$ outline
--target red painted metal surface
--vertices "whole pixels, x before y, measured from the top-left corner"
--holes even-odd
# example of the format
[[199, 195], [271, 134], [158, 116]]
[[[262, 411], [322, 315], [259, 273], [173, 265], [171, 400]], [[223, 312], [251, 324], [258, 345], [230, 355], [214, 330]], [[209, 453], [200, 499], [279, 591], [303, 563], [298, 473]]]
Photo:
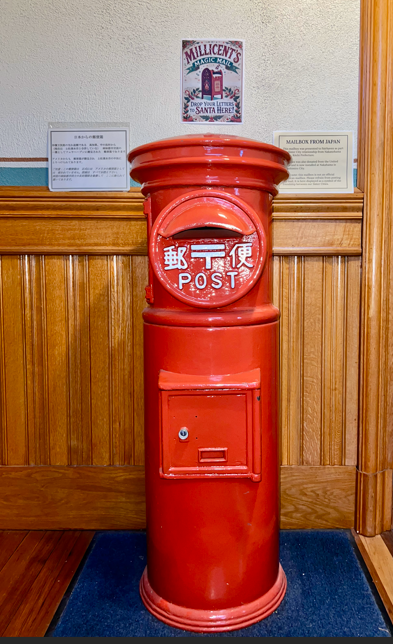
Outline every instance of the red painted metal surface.
[[272, 146], [232, 136], [194, 135], [148, 144], [130, 152], [131, 176], [142, 183], [142, 192], [148, 199], [150, 278], [148, 295], [151, 306], [144, 310], [145, 370], [145, 425], [148, 564], [141, 582], [141, 596], [147, 608], [158, 618], [174, 626], [197, 632], [221, 632], [245, 627], [269, 615], [280, 604], [286, 588], [285, 576], [279, 564], [278, 539], [279, 521], [278, 484], [278, 311], [271, 303], [270, 257], [271, 253], [270, 225], [272, 196], [276, 193], [275, 185], [287, 177], [288, 153]]

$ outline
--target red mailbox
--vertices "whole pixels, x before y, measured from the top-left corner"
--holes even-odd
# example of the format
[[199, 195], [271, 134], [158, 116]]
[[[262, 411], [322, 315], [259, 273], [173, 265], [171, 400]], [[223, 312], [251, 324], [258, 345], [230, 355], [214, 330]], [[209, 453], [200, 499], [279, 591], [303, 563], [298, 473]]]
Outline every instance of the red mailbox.
[[196, 632], [215, 632], [235, 630], [257, 622], [275, 610], [285, 594], [286, 579], [279, 562], [278, 447], [278, 311], [271, 302], [270, 239], [271, 203], [278, 183], [288, 177], [289, 153], [270, 145], [234, 136], [193, 135], [160, 141], [134, 149], [129, 156], [132, 177], [141, 183], [148, 223], [150, 274], [147, 296], [150, 306], [144, 310], [145, 366], [145, 431], [148, 564], [139, 586], [143, 602], [156, 617], [173, 626]]

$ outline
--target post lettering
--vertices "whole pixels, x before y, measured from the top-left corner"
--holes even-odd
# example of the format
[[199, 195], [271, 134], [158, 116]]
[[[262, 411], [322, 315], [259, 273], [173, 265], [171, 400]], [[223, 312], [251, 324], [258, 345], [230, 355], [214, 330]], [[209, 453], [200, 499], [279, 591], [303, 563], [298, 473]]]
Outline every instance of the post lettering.
[[197, 288], [201, 290], [205, 288], [207, 283], [207, 279], [205, 274], [203, 273], [198, 273], [195, 278], [195, 284]]
[[211, 275], [212, 287], [216, 289], [220, 289], [222, 286], [222, 274], [220, 273], [214, 273]]
[[179, 289], [182, 290], [183, 288], [183, 284], [188, 284], [191, 280], [191, 274], [189, 273], [179, 273]]
[[229, 271], [227, 274], [227, 276], [230, 276], [230, 285], [232, 289], [235, 288], [235, 276], [238, 275], [238, 271]]

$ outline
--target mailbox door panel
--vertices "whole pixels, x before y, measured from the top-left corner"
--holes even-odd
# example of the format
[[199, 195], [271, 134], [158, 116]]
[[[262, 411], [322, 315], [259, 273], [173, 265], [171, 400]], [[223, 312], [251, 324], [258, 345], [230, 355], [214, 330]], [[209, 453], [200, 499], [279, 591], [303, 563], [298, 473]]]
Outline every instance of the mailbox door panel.
[[[250, 392], [222, 393], [211, 391], [191, 392], [162, 393], [162, 436], [163, 456], [162, 471], [165, 476], [188, 475], [225, 474], [236, 473], [249, 475], [250, 471], [252, 445], [250, 440], [252, 432], [252, 401]], [[179, 434], [183, 427], [188, 434], [184, 440]]]

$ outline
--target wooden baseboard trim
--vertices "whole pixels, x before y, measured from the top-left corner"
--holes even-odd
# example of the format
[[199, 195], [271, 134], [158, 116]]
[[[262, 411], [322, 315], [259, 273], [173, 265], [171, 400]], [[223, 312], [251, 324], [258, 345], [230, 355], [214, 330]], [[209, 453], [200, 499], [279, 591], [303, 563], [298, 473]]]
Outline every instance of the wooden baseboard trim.
[[8, 467], [0, 467], [0, 530], [79, 530], [144, 529], [145, 522], [144, 468], [136, 466], [120, 467], [53, 467], [49, 466], [35, 467]]
[[356, 470], [355, 466], [281, 466], [281, 529], [311, 529], [350, 528], [354, 526], [355, 516], [355, 500]]
[[[0, 530], [56, 530], [71, 529], [75, 530], [144, 529], [145, 523], [144, 471], [142, 467], [133, 466], [117, 467], [53, 467], [49, 466], [35, 467], [8, 467], [0, 467]], [[338, 528], [351, 528], [354, 524], [355, 490], [355, 467], [332, 467], [283, 466], [281, 470], [281, 528], [286, 529]]]

